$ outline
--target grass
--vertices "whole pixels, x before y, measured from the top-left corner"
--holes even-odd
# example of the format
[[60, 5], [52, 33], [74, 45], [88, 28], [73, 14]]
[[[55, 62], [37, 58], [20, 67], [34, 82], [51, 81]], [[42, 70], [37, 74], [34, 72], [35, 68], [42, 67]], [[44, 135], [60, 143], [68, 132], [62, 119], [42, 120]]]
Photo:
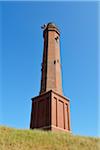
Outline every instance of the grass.
[[58, 132], [43, 131], [37, 130], [21, 130], [4, 127], [0, 127], [0, 150], [99, 150], [100, 148], [100, 140], [99, 138], [89, 137], [75, 136], [71, 134], [68, 133]]

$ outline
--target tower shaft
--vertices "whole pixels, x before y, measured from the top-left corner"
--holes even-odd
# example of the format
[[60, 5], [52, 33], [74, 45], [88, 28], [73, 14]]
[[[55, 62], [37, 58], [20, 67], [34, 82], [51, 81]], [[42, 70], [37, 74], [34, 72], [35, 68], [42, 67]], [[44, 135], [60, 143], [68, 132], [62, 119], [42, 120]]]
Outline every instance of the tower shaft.
[[40, 94], [41, 94], [50, 90], [53, 90], [59, 93], [60, 94], [62, 94], [62, 86], [61, 71], [60, 54], [60, 34], [58, 28], [54, 25], [49, 23], [46, 27], [43, 32], [44, 42], [43, 58], [42, 63], [42, 68], [41, 83]]

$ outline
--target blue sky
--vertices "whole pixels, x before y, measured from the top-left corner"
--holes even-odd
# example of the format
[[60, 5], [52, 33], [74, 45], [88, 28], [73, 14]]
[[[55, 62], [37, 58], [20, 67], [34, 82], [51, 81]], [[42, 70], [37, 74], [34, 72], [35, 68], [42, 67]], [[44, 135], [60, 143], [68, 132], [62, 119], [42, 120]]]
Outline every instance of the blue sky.
[[98, 10], [96, 2], [0, 2], [1, 6], [1, 22], [0, 27], [2, 27], [0, 40], [2, 44], [0, 54], [1, 52], [1, 69], [0, 73], [1, 83], [2, 83], [0, 89], [1, 93], [0, 102], [1, 106], [0, 113], [0, 124], [3, 125], [19, 128], [29, 128], [30, 121], [31, 105], [31, 98], [39, 94], [40, 87], [41, 71], [41, 66], [43, 50], [43, 34], [41, 28], [40, 28], [44, 23], [53, 22], [58, 26], [61, 32], [61, 53], [62, 71], [63, 87], [64, 95], [70, 98], [71, 110], [71, 124], [72, 132], [75, 134], [90, 136], [96, 136], [100, 135], [98, 128], [98, 65]]

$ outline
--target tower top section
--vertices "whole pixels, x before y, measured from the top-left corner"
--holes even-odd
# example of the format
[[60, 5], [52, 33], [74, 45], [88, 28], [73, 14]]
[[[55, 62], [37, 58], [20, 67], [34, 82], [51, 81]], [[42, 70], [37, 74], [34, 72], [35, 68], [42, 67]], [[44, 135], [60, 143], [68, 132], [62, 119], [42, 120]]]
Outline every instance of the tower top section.
[[54, 31], [58, 33], [60, 37], [60, 32], [58, 28], [54, 23], [50, 22], [48, 24], [44, 24], [44, 25], [40, 27], [43, 29], [43, 37], [44, 35], [47, 31]]

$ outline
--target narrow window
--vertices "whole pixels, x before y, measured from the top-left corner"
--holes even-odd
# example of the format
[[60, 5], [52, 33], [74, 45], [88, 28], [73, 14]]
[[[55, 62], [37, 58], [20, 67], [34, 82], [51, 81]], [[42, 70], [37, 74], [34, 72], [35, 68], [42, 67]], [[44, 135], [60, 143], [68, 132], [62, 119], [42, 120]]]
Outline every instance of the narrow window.
[[54, 60], [54, 64], [56, 64], [56, 60]]

